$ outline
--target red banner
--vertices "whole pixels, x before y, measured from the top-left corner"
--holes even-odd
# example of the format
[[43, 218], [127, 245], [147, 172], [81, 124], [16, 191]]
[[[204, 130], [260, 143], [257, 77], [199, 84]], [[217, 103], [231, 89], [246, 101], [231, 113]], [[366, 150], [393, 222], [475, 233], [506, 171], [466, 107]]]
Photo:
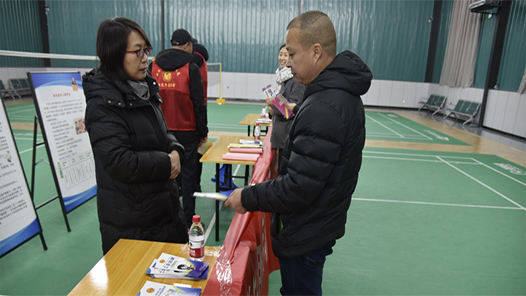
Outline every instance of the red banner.
[[[224, 243], [202, 295], [268, 295], [269, 274], [273, 271], [279, 269], [279, 263], [272, 250], [270, 234], [270, 213], [250, 212], [243, 215], [236, 213], [227, 232]], [[273, 127], [269, 127], [264, 143], [266, 148], [254, 166], [251, 181], [251, 185], [276, 177], [276, 171], [273, 159], [274, 155], [270, 142], [270, 134]]]

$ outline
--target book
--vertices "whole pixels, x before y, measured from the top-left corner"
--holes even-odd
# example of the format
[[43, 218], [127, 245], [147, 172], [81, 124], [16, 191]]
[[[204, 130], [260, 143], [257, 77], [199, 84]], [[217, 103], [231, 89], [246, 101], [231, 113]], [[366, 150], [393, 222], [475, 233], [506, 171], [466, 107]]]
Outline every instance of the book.
[[239, 153], [254, 153], [261, 154], [263, 153], [263, 149], [261, 148], [249, 147], [243, 148], [245, 147], [230, 147], [229, 150], [230, 152]]
[[146, 272], [154, 278], [173, 278], [195, 280], [207, 279], [209, 266], [208, 263], [196, 261], [172, 255], [164, 253], [162, 253], [158, 259], [154, 259], [151, 265]]
[[207, 193], [199, 192], [194, 192], [193, 196], [198, 197], [208, 198], [217, 200], [222, 201], [226, 201], [229, 197], [233, 190], [226, 190], [228, 191], [214, 192]]
[[146, 281], [146, 282], [141, 289], [137, 296], [174, 296], [178, 295], [197, 296], [201, 295], [201, 288], [196, 288], [188, 287], [187, 285], [171, 284], [166, 284], [158, 283], [150, 281]]
[[257, 144], [243, 144], [231, 143], [226, 147], [229, 148], [261, 148], [261, 145]]
[[258, 157], [259, 159], [259, 154], [238, 153], [225, 153], [227, 154], [223, 154], [222, 159], [228, 160], [232, 160], [251, 161], [257, 161]]

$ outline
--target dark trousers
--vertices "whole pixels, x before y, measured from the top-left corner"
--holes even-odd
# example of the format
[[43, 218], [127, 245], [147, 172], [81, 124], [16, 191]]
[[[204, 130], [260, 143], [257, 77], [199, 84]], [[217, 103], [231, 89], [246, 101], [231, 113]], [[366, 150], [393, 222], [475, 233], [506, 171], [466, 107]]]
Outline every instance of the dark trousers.
[[202, 192], [201, 185], [200, 186], [202, 171], [203, 165], [204, 164], [200, 162], [200, 160], [203, 155], [198, 153], [197, 156], [197, 174], [196, 181], [197, 179], [195, 191], [198, 192]]
[[185, 160], [182, 164], [180, 173], [176, 180], [181, 188], [182, 201], [187, 227], [188, 229], [192, 224], [192, 218], [195, 214], [195, 206], [196, 200], [193, 194], [195, 192], [197, 181], [197, 164], [198, 160], [197, 155], [197, 150], [199, 139], [194, 140], [196, 141], [180, 142], [185, 147]]
[[322, 295], [322, 287], [323, 269], [326, 256], [332, 254], [332, 248], [335, 244], [335, 240], [333, 240], [320, 249], [319, 249], [308, 254], [287, 258], [279, 258], [280, 269], [282, 284], [280, 291], [281, 295]]

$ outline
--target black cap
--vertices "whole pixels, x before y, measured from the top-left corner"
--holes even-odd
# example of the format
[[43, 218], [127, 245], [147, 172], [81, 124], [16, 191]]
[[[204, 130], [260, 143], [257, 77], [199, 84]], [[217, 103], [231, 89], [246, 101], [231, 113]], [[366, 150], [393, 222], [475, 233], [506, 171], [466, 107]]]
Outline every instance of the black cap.
[[193, 43], [197, 43], [197, 40], [191, 36], [189, 32], [183, 29], [178, 29], [173, 32], [171, 40], [171, 44], [174, 45], [183, 45], [191, 41]]

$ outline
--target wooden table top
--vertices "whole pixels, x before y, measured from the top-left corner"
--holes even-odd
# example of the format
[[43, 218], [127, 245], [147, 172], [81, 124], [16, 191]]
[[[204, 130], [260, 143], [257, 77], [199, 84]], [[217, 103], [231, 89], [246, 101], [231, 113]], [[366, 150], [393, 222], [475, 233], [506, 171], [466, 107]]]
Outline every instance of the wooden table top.
[[226, 164], [254, 165], [256, 163], [253, 161], [227, 160], [222, 159], [223, 154], [230, 152], [228, 146], [231, 143], [239, 143], [239, 140], [242, 139], [253, 140], [253, 137], [243, 136], [224, 135], [220, 135], [210, 149], [201, 157], [200, 162]]
[[[208, 280], [192, 280], [170, 279], [153, 278], [145, 273], [148, 268], [154, 260], [160, 256], [162, 252], [181, 257], [189, 258], [189, 251], [188, 244], [183, 244], [165, 243], [146, 241], [121, 239], [117, 243], [91, 270], [68, 295], [137, 295], [147, 280], [167, 284], [179, 283], [190, 285], [194, 288], [204, 289]], [[205, 257], [204, 262], [209, 263], [208, 279], [219, 254], [221, 247], [209, 247], [205, 246]]]
[[[256, 124], [256, 120], [259, 118], [261, 118], [261, 114], [257, 114], [251, 113], [250, 114], [246, 114], [248, 115], [240, 121], [239, 124], [240, 125], [255, 126]], [[270, 126], [270, 123], [260, 123], [260, 126]]]

